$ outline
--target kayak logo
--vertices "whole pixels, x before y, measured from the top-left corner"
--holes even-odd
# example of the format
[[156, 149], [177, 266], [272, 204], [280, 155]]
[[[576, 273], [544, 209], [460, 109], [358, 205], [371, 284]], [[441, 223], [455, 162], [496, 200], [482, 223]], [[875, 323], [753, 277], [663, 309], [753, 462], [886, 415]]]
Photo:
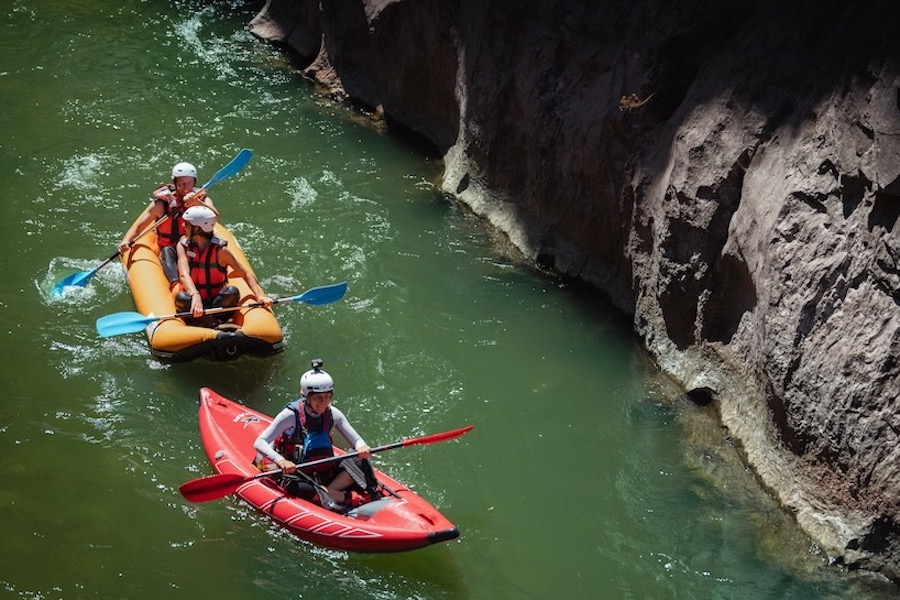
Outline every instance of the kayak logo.
[[254, 423], [259, 423], [261, 419], [257, 416], [249, 413], [243, 412], [238, 414], [234, 417], [233, 422], [236, 423], [243, 421], [243, 429]]

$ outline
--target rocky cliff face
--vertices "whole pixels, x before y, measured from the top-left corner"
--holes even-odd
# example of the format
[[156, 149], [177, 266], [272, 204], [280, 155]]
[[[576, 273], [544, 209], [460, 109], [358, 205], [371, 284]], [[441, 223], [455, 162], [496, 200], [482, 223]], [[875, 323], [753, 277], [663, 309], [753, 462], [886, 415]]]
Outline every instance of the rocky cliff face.
[[713, 400], [758, 473], [830, 554], [852, 566], [872, 568], [900, 581], [900, 118], [900, 47], [894, 28], [900, 21], [900, 2], [883, 0], [864, 3], [695, 0], [687, 3], [599, 0], [526, 0], [514, 3], [485, 0], [269, 0], [250, 28], [259, 36], [291, 46], [327, 91], [381, 111], [388, 125], [416, 132], [445, 159], [444, 190], [472, 206], [539, 264], [595, 284], [634, 318], [635, 327], [663, 369], [681, 381], [697, 400]]

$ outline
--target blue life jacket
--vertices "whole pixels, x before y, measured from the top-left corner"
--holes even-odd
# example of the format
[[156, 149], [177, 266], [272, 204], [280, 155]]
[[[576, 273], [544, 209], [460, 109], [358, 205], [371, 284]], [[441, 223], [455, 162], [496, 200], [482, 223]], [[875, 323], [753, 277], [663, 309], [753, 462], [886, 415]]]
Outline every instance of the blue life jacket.
[[333, 441], [331, 433], [334, 423], [331, 407], [318, 417], [312, 417], [306, 413], [302, 398], [285, 405], [295, 414], [295, 426], [283, 434], [280, 453], [297, 464], [321, 458], [334, 456]]

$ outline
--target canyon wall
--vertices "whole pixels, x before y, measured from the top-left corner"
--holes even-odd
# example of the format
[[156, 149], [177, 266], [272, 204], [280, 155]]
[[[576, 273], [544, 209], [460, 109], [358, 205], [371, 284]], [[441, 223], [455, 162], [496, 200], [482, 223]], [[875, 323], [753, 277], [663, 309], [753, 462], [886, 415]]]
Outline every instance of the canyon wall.
[[388, 128], [416, 135], [444, 160], [443, 191], [467, 203], [542, 267], [592, 283], [635, 319], [633, 325], [662, 369], [681, 382], [697, 402], [713, 402], [758, 474], [833, 559], [853, 567], [874, 569], [900, 582], [900, 170], [900, 46], [893, 31], [900, 20], [900, 3], [881, 0], [864, 3], [759, 1], [658, 3], [653, 1], [569, 0], [502, 2], [485, 0], [271, 0], [249, 26], [257, 36], [290, 48], [305, 71], [327, 93], [382, 116]]

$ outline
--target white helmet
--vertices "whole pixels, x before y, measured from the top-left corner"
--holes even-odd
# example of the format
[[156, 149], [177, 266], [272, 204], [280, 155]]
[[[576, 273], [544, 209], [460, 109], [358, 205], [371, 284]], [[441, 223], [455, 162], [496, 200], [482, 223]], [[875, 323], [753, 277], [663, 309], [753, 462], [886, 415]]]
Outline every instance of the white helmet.
[[173, 167], [172, 172], [172, 176], [173, 180], [178, 177], [185, 176], [193, 177], [196, 181], [198, 177], [198, 173], [196, 168], [193, 164], [185, 162], [180, 162]]
[[183, 212], [183, 219], [192, 225], [200, 227], [204, 232], [211, 233], [214, 229], [217, 219], [217, 215], [213, 210], [206, 206], [192, 206]]
[[326, 372], [320, 369], [323, 363], [320, 358], [312, 361], [312, 369], [302, 374], [300, 378], [301, 395], [305, 396], [311, 392], [332, 392], [334, 388], [334, 382], [331, 376]]

